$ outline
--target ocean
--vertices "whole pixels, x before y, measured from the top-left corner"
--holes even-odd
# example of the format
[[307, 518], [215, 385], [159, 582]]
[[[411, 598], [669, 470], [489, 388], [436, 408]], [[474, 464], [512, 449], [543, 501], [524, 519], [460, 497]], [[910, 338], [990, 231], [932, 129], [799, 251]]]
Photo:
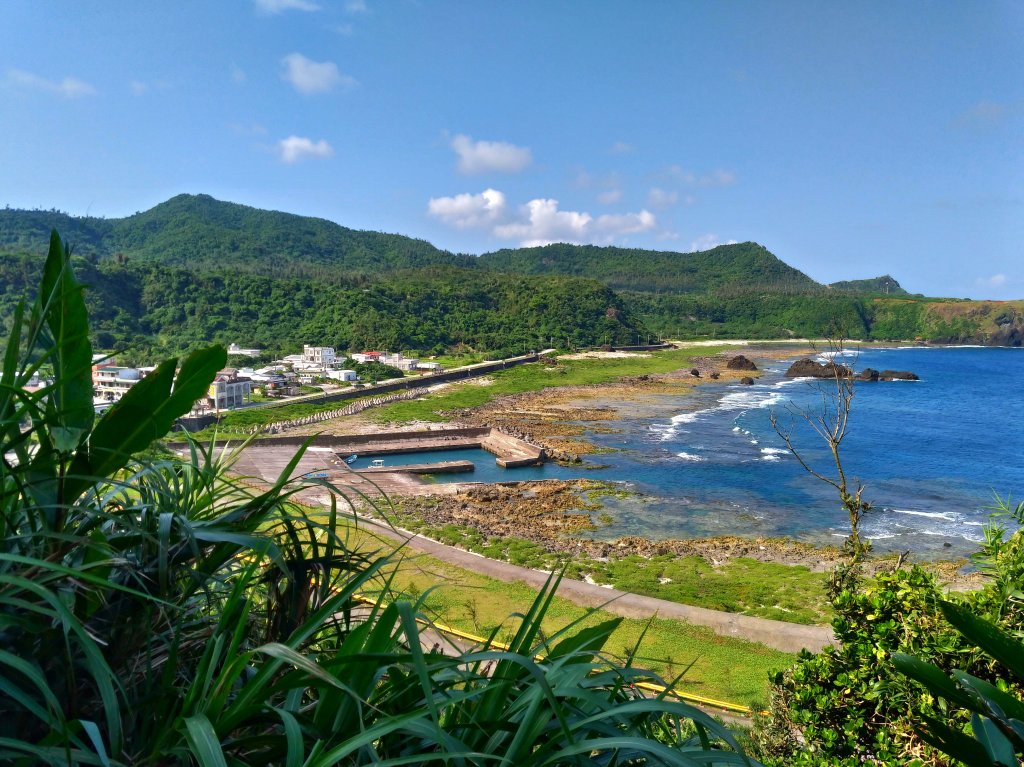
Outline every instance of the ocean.
[[[828, 477], [835, 474], [826, 443], [810, 429], [802, 415], [821, 415], [823, 391], [835, 391], [835, 383], [786, 379], [789, 360], [754, 358], [764, 372], [752, 387], [735, 383], [702, 385], [692, 394], [675, 397], [658, 396], [628, 409], [628, 416], [616, 424], [618, 433], [588, 435], [593, 442], [616, 451], [589, 458], [608, 467], [586, 472], [586, 476], [620, 482], [635, 495], [606, 501], [614, 522], [600, 531], [601, 538], [635, 534], [654, 539], [723, 535], [782, 536], [813, 543], [839, 543], [847, 535], [848, 524], [836, 490], [808, 474], [791, 455], [769, 420], [772, 413], [792, 432], [793, 443], [812, 466]], [[963, 556], [975, 550], [998, 497], [1024, 495], [1024, 425], [1019, 412], [1024, 350], [972, 347], [863, 349], [842, 361], [858, 370], [865, 367], [914, 371], [922, 380], [856, 384], [848, 432], [841, 449], [847, 476], [865, 484], [864, 498], [874, 504], [861, 529], [878, 551], [909, 551], [926, 558]]]

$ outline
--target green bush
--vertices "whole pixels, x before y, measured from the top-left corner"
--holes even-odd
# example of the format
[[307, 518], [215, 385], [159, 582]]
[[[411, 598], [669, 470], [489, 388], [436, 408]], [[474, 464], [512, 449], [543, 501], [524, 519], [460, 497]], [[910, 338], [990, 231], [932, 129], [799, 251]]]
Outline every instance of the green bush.
[[[958, 668], [988, 683], [1019, 691], [1020, 683], [1003, 667], [989, 659], [944, 617], [943, 597], [932, 576], [916, 566], [879, 575], [869, 588], [859, 583], [832, 596], [837, 646], [817, 654], [803, 653], [793, 667], [774, 677], [768, 714], [759, 721], [754, 734], [762, 760], [771, 765], [905, 765], [917, 759], [924, 765], [953, 764], [922, 735], [922, 723], [939, 719], [958, 732], [965, 729], [971, 713], [938, 697], [896, 669], [893, 657], [914, 656], [948, 674]], [[979, 562], [990, 577], [984, 589], [961, 599], [967, 613], [986, 617], [1006, 631], [1019, 632], [1024, 626], [1024, 610], [1016, 597], [1024, 568], [1024, 533], [1018, 531], [1007, 537], [1001, 526], [989, 526]]]
[[[38, 297], [30, 311], [18, 308], [0, 372], [0, 734], [0, 761], [17, 765], [198, 765], [515, 764], [750, 764], [728, 731], [691, 706], [641, 695], [634, 685], [653, 676], [632, 666], [604, 661], [603, 647], [618, 621], [582, 628], [578, 622], [549, 638], [540, 636], [541, 618], [553, 599], [554, 578], [519, 622], [509, 650], [475, 647], [448, 656], [424, 649], [417, 603], [393, 598], [379, 575], [388, 558], [354, 551], [340, 536], [338, 504], [314, 520], [288, 499], [301, 487], [287, 483], [301, 452], [268, 490], [255, 490], [228, 478], [226, 459], [194, 442], [185, 461], [134, 459], [203, 393], [226, 357], [216, 346], [161, 365], [96, 422], [91, 400], [91, 356], [85, 306], [63, 243], [54, 232]], [[44, 363], [53, 367], [54, 383], [38, 392], [24, 392], [25, 381]], [[368, 605], [356, 597], [365, 590], [384, 595]]]

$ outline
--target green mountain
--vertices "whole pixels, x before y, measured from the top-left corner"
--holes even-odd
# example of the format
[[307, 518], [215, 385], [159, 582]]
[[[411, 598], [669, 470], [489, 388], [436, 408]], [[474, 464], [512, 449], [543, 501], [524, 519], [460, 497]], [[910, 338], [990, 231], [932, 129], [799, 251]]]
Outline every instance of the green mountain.
[[606, 247], [559, 244], [531, 248], [507, 249], [481, 255], [478, 260], [482, 267], [498, 271], [527, 274], [562, 274], [596, 279], [615, 289], [659, 293], [701, 293], [723, 289], [740, 290], [768, 290], [772, 292], [796, 292], [820, 289], [820, 285], [801, 272], [787, 265], [762, 246], [751, 242], [719, 246], [707, 251], [687, 253]]
[[866, 295], [908, 295], [907, 291], [901, 287], [897, 281], [889, 275], [884, 275], [876, 278], [835, 282], [828, 285], [829, 288], [837, 292]]
[[393, 234], [348, 229], [327, 220], [267, 210], [216, 200], [210, 196], [181, 194], [146, 211], [119, 219], [75, 218], [56, 211], [0, 210], [0, 250], [38, 250], [47, 240], [51, 228], [56, 228], [72, 245], [77, 255], [105, 258], [119, 253], [128, 258], [204, 270], [229, 268], [276, 275], [318, 275], [326, 269], [354, 273], [370, 273], [431, 266], [472, 266], [475, 260], [470, 256], [459, 256], [438, 249], [426, 241]]
[[427, 352], [463, 344], [498, 355], [543, 345], [578, 346], [627, 343], [650, 333], [677, 338], [777, 338], [843, 335], [849, 338], [920, 339], [1018, 345], [1024, 342], [1024, 307], [943, 301], [907, 295], [890, 276], [822, 286], [754, 242], [725, 245], [704, 252], [688, 253], [560, 244], [534, 248], [506, 249], [476, 257], [442, 251], [425, 241], [393, 234], [353, 230], [322, 219], [256, 209], [199, 195], [180, 195], [144, 212], [120, 219], [78, 218], [55, 211], [0, 210], [0, 320], [7, 321], [22, 293], [33, 286], [52, 227], [74, 245], [76, 270], [91, 288], [87, 294], [99, 346], [110, 348], [134, 347], [147, 360], [212, 341], [256, 344], [273, 351], [288, 351], [310, 341], [347, 349], [382, 347]]

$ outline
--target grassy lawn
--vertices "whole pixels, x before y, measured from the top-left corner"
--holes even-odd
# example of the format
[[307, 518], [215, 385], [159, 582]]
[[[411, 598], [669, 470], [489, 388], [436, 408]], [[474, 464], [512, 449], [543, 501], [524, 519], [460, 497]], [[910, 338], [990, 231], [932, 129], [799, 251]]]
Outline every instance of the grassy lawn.
[[486, 386], [471, 383], [449, 387], [424, 399], [396, 403], [372, 411], [372, 417], [380, 424], [413, 420], [434, 421], [447, 421], [446, 412], [476, 407], [502, 396], [540, 390], [552, 387], [609, 383], [626, 376], [669, 372], [688, 366], [693, 357], [713, 355], [725, 350], [725, 346], [656, 352], [647, 357], [634, 357], [581, 360], [560, 360], [556, 367], [547, 367], [542, 363], [522, 365], [492, 374], [493, 383]]
[[516, 538], [485, 538], [474, 528], [455, 524], [425, 525], [413, 515], [404, 513], [399, 500], [392, 514], [397, 524], [443, 543], [517, 565], [542, 570], [558, 570], [565, 566], [567, 577], [610, 585], [620, 590], [706, 608], [804, 624], [827, 623], [832, 615], [825, 595], [826, 574], [813, 572], [805, 566], [770, 563], [744, 558], [735, 558], [716, 568], [697, 556], [682, 557], [670, 553], [649, 558], [632, 555], [601, 561], [575, 552], [572, 556], [551, 552], [537, 542]]
[[[796, 656], [757, 644], [720, 636], [705, 628], [671, 620], [624, 619], [605, 649], [608, 653], [622, 658], [636, 648], [637, 664], [650, 668], [669, 680], [684, 674], [677, 686], [682, 691], [733, 703], [754, 707], [766, 700], [768, 674], [788, 666]], [[423, 597], [427, 614], [441, 622], [470, 633], [486, 637], [497, 628], [499, 640], [507, 638], [517, 625], [512, 615], [525, 612], [536, 596], [535, 590], [521, 582], [506, 583], [447, 564], [426, 555], [406, 551], [395, 572], [394, 587], [413, 597]], [[549, 634], [586, 615], [588, 611], [564, 599], [556, 598], [542, 625]], [[364, 546], [378, 548], [388, 544], [363, 533], [355, 533], [353, 542], [361, 539]], [[607, 620], [615, 616], [599, 610], [586, 619], [592, 622]]]

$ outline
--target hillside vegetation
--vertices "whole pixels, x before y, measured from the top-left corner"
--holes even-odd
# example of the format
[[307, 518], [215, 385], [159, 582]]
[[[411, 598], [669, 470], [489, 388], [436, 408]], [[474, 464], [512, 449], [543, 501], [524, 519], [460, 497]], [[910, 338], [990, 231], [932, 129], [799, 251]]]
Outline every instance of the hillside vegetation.
[[834, 282], [827, 286], [837, 292], [870, 295], [908, 295], [907, 291], [901, 287], [897, 281], [888, 274], [875, 278]]
[[784, 263], [762, 246], [751, 242], [719, 246], [707, 251], [691, 253], [665, 252], [636, 249], [558, 244], [532, 248], [507, 249], [479, 256], [481, 267], [499, 271], [528, 274], [563, 274], [597, 279], [615, 289], [660, 293], [702, 293], [728, 287], [734, 289], [764, 289], [773, 292], [791, 292], [817, 289], [821, 286], [802, 273]]
[[271, 351], [294, 350], [303, 343], [324, 343], [343, 349], [374, 347], [436, 353], [452, 347], [471, 347], [491, 357], [546, 345], [565, 347], [636, 343], [654, 336], [681, 338], [792, 338], [840, 334], [850, 338], [1020, 345], [1024, 340], [1024, 305], [1015, 303], [941, 301], [908, 295], [891, 276], [821, 285], [779, 259], [759, 244], [747, 242], [691, 253], [561, 244], [495, 251], [478, 257], [448, 253], [424, 241], [394, 234], [352, 230], [326, 220], [252, 208], [202, 195], [179, 195], [148, 210], [122, 219], [76, 218], [57, 211], [0, 210], [0, 319], [9, 322], [14, 298], [36, 282], [38, 265], [52, 226], [66, 233], [76, 252], [75, 267], [89, 291], [96, 343], [105, 348], [136, 347], [150, 358], [213, 341], [258, 345]]

